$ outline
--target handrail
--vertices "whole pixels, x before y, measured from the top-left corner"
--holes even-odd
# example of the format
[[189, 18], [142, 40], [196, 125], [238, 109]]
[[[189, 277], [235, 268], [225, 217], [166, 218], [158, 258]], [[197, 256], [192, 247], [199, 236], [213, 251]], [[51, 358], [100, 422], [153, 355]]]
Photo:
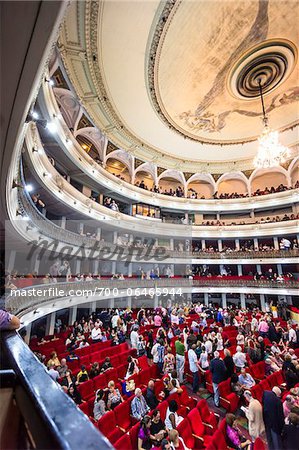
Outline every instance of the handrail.
[[[57, 292], [61, 290], [65, 294], [58, 299], [74, 296], [74, 291], [89, 293], [89, 301], [93, 295], [103, 299], [110, 298], [109, 295], [114, 297], [113, 288], [117, 288], [124, 292], [129, 289], [140, 289], [175, 288], [185, 288], [190, 289], [199, 287], [216, 288], [247, 288], [251, 287], [260, 289], [267, 288], [275, 289], [279, 292], [280, 289], [298, 289], [299, 283], [296, 281], [286, 281], [280, 284], [274, 281], [264, 280], [232, 279], [203, 277], [199, 279], [179, 278], [166, 278], [151, 280], [146, 280], [131, 278], [123, 280], [111, 280], [105, 279], [89, 281], [83, 281], [61, 282], [49, 284], [38, 285], [17, 289], [16, 295], [12, 294], [9, 289], [5, 301], [5, 308], [15, 314], [23, 314], [37, 306], [57, 299]], [[43, 290], [43, 295], [17, 295], [19, 290], [23, 292], [29, 291], [34, 288]], [[99, 288], [109, 288], [108, 298], [103, 295], [98, 295]], [[122, 297], [129, 296], [125, 292]]]
[[[18, 197], [19, 205], [19, 209], [28, 216], [32, 225], [40, 229], [44, 235], [52, 239], [58, 239], [65, 243], [88, 248], [93, 248], [99, 241], [95, 238], [84, 236], [60, 227], [48, 219], [36, 209], [32, 201], [30, 196], [25, 189], [19, 189]], [[196, 252], [171, 250], [165, 247], [167, 254], [169, 258], [187, 258], [211, 260], [219, 259], [223, 260], [238, 259], [248, 259], [253, 260], [257, 258], [290, 258], [299, 256], [299, 249], [291, 250], [287, 252], [282, 250], [270, 251], [250, 251], [246, 252], [242, 251], [220, 252], [206, 252], [202, 251]], [[117, 248], [121, 247], [128, 256], [133, 255], [140, 250], [140, 247], [127, 246], [110, 243], [106, 241], [105, 246], [110, 248], [112, 253]], [[21, 174], [22, 183], [24, 181]], [[155, 249], [152, 250], [154, 254]]]
[[94, 450], [112, 450], [113, 448], [107, 439], [95, 428], [91, 422], [80, 410], [76, 405], [51, 378], [46, 372], [45, 368], [38, 360], [16, 332], [1, 332], [1, 350], [3, 365], [13, 370], [16, 375], [16, 383], [15, 396], [17, 405], [26, 423], [36, 448], [47, 449], [77, 450], [78, 448]]

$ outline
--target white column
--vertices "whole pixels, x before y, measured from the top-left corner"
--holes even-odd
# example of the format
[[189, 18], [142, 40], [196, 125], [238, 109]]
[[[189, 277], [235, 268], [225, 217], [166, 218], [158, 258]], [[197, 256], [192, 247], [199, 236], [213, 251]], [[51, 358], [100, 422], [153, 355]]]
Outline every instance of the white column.
[[174, 240], [172, 237], [170, 240], [170, 250], [174, 250]]
[[90, 304], [89, 310], [89, 314], [91, 314], [96, 311], [96, 301], [92, 302]]
[[258, 273], [261, 272], [262, 272], [261, 265], [260, 264], [256, 264], [256, 269]]
[[75, 262], [75, 274], [81, 273], [81, 260], [79, 259], [78, 258]]
[[219, 274], [222, 274], [224, 269], [224, 265], [222, 264], [220, 264], [219, 269]]
[[265, 296], [264, 294], [260, 294], [261, 309], [264, 313], [266, 311], [265, 306]]
[[238, 272], [238, 276], [242, 276], [243, 275], [242, 266], [243, 265], [239, 264], [237, 266]]
[[218, 239], [218, 248], [219, 252], [221, 252], [223, 247], [222, 246], [222, 240], [220, 239]]
[[61, 217], [60, 227], [63, 229], [67, 228], [66, 227], [66, 217], [64, 216]]
[[93, 263], [93, 272], [94, 274], [98, 274], [99, 272], [98, 273], [99, 269], [99, 260], [94, 260]]
[[258, 239], [256, 238], [253, 239], [254, 243], [254, 248], [258, 248], [259, 246]]
[[240, 296], [241, 308], [244, 309], [246, 308], [246, 304], [245, 295], [244, 293], [240, 293]]
[[132, 277], [132, 263], [130, 262], [128, 266], [128, 277]]
[[277, 264], [277, 271], [278, 275], [283, 274], [283, 271], [282, 264], [278, 263], [280, 264]]
[[240, 249], [240, 240], [239, 239], [235, 239], [235, 248], [238, 252]]
[[205, 250], [206, 248], [206, 244], [205, 239], [203, 239], [201, 240], [202, 250]]
[[101, 205], [103, 205], [103, 194], [99, 194], [98, 200]]
[[100, 240], [101, 238], [101, 228], [97, 228], [97, 239]]
[[128, 308], [131, 308], [132, 306], [132, 298], [130, 295], [127, 299], [128, 305], [127, 303]]
[[69, 311], [69, 325], [74, 325], [72, 324], [76, 321], [77, 313], [77, 306], [73, 306], [75, 307], [71, 307]]
[[40, 259], [38, 259], [37, 255], [34, 263], [34, 267], [33, 271], [37, 273], [39, 273]]
[[9, 256], [7, 263], [7, 268], [6, 266], [7, 271], [11, 272], [15, 267], [16, 252], [15, 250], [11, 250]]
[[222, 308], [226, 308], [227, 306], [227, 302], [226, 293], [222, 293]]
[[113, 243], [116, 244], [117, 243], [117, 239], [118, 235], [117, 236], [117, 231], [114, 231], [113, 234]]
[[47, 316], [46, 327], [46, 335], [53, 335], [54, 333], [55, 322], [56, 316], [56, 312], [53, 312]]
[[83, 233], [84, 231], [84, 224], [83, 223], [79, 223], [78, 226], [78, 231], [79, 233]]
[[156, 295], [155, 294], [153, 301], [154, 299], [154, 308], [157, 308], [159, 305], [159, 297]]
[[277, 237], [273, 237], [273, 241], [275, 250], [279, 250], [279, 242]]
[[209, 297], [208, 293], [204, 293], [204, 303], [207, 307], [209, 303]]
[[116, 261], [112, 261], [112, 269], [111, 270], [112, 274], [116, 274]]

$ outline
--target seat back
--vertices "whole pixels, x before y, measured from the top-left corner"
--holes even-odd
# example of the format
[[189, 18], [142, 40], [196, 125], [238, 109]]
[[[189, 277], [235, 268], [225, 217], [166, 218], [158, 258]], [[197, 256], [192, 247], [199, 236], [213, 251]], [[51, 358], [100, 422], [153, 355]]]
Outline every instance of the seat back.
[[115, 416], [114, 411], [109, 411], [106, 413], [98, 420], [97, 425], [99, 430], [108, 438], [111, 433], [113, 432], [116, 427], [116, 420]]
[[202, 421], [201, 417], [197, 408], [192, 409], [187, 416], [187, 420], [188, 419], [193, 433], [201, 437], [205, 434], [205, 428], [202, 422]]
[[113, 444], [115, 450], [133, 450], [137, 448], [132, 446], [130, 437], [128, 433], [125, 434]]
[[179, 435], [183, 440], [187, 448], [192, 449], [196, 449], [195, 440], [192, 434], [192, 431], [189, 420], [186, 418], [177, 426], [177, 430], [179, 434]]

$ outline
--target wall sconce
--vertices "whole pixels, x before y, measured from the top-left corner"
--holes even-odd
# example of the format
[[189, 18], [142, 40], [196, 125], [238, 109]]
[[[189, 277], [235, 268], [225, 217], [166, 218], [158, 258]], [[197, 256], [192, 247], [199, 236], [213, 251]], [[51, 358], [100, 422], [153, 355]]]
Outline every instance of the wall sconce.
[[23, 212], [19, 209], [17, 209], [16, 212], [16, 217], [21, 216], [23, 216]]
[[55, 83], [54, 82], [52, 79], [49, 79], [45, 78], [44, 81], [48, 83], [49, 83], [50, 86], [54, 86]]
[[53, 176], [51, 175], [53, 174], [49, 173], [44, 172], [43, 175], [43, 177], [46, 177], [51, 178]]

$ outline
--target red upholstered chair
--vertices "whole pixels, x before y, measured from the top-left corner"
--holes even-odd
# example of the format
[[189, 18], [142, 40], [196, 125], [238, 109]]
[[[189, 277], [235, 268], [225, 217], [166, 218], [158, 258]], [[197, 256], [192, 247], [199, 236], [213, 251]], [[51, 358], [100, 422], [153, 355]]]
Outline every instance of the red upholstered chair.
[[190, 396], [189, 396], [187, 391], [186, 386], [182, 385], [181, 388], [183, 391], [180, 395], [179, 393], [181, 407], [182, 406], [185, 406], [190, 409], [194, 408], [197, 404], [197, 400], [194, 398]]
[[281, 385], [285, 384], [284, 376], [283, 375], [282, 370], [281, 370], [277, 372], [275, 372], [276, 380], [276, 384], [277, 386], [281, 386]]
[[150, 368], [148, 367], [146, 368], [141, 370], [138, 375], [138, 387], [147, 386], [148, 382], [151, 378]]
[[271, 388], [271, 389], [278, 384], [277, 383], [276, 373], [273, 373], [267, 377], [267, 380]]
[[121, 428], [121, 430], [125, 432], [129, 430], [133, 424], [132, 418], [131, 417], [130, 402], [126, 401], [124, 402], [123, 402], [114, 409], [115, 416], [116, 420], [116, 424]]
[[113, 444], [115, 450], [135, 450], [138, 448], [132, 446], [130, 437], [128, 433], [125, 434]]
[[117, 375], [118, 379], [124, 379], [125, 375], [126, 375], [127, 367], [128, 364], [127, 363], [122, 365], [117, 368]]
[[193, 433], [200, 437], [204, 438], [204, 445], [207, 446], [211, 439], [211, 437], [207, 435], [209, 434], [211, 435], [213, 431], [213, 427], [209, 424], [205, 425], [203, 423], [199, 412], [197, 408], [194, 408], [194, 409], [190, 411], [187, 417], [190, 423], [191, 428]]
[[129, 433], [131, 441], [131, 444], [133, 449], [137, 449], [138, 447], [138, 435], [140, 427], [140, 422], [138, 422], [130, 429]]
[[94, 387], [93, 380], [89, 380], [85, 382], [78, 385], [78, 390], [84, 400], [88, 400], [90, 397], [94, 395]]
[[95, 390], [102, 389], [106, 388], [107, 386], [108, 381], [107, 380], [106, 373], [102, 373], [104, 374], [97, 375], [97, 376], [93, 378], [94, 386], [94, 388]]
[[257, 362], [259, 363], [254, 364], [250, 367], [250, 371], [253, 377], [256, 381], [259, 381], [265, 378], [265, 362], [263, 361]]
[[266, 448], [265, 444], [262, 439], [258, 437], [255, 441], [253, 446], [253, 450], [266, 450]]
[[219, 389], [220, 399], [220, 405], [225, 408], [228, 412], [235, 412], [238, 407], [239, 403], [239, 398], [235, 393], [231, 392], [230, 379], [229, 379], [222, 382], [218, 385]]
[[159, 404], [157, 408], [160, 412], [160, 415], [163, 422], [165, 421], [167, 409], [168, 408], [168, 404], [167, 400], [162, 401], [160, 404]]
[[211, 441], [208, 445], [206, 449], [207, 450], [226, 450], [230, 447], [227, 446], [226, 440], [222, 432], [218, 429], [212, 437]]
[[267, 390], [271, 391], [271, 389], [272, 389], [270, 384], [268, 380], [269, 379], [265, 379], [263, 380], [259, 383], [260, 387], [264, 390], [263, 391]]
[[195, 450], [204, 448], [204, 439], [192, 433], [192, 431], [189, 420], [186, 418], [177, 426], [177, 430], [179, 434], [179, 435], [184, 441], [185, 445], [190, 449]]
[[197, 407], [198, 410], [201, 416], [203, 422], [212, 426], [214, 431], [216, 431], [218, 424], [219, 415], [209, 410], [208, 404], [206, 400], [204, 399], [203, 399], [198, 402]]
[[89, 416], [89, 407], [88, 402], [84, 402], [80, 404], [79, 407], [82, 412], [88, 416]]
[[104, 374], [107, 380], [107, 383], [112, 380], [116, 383], [118, 382], [118, 372], [116, 368], [112, 368], [104, 372]]
[[263, 390], [259, 383], [257, 384], [251, 388], [251, 392], [253, 397], [259, 401], [261, 404], [263, 395]]
[[89, 355], [90, 361], [91, 363], [96, 362], [98, 362], [104, 358], [101, 356], [101, 352], [99, 351], [95, 352], [94, 352]]
[[97, 425], [99, 430], [107, 437], [109, 441], [113, 444], [122, 436], [123, 436], [124, 432], [117, 426], [114, 411], [109, 411], [106, 413], [98, 420]]
[[209, 393], [213, 394], [214, 392], [212, 382], [212, 375], [210, 371], [208, 369], [205, 373], [206, 387]]

